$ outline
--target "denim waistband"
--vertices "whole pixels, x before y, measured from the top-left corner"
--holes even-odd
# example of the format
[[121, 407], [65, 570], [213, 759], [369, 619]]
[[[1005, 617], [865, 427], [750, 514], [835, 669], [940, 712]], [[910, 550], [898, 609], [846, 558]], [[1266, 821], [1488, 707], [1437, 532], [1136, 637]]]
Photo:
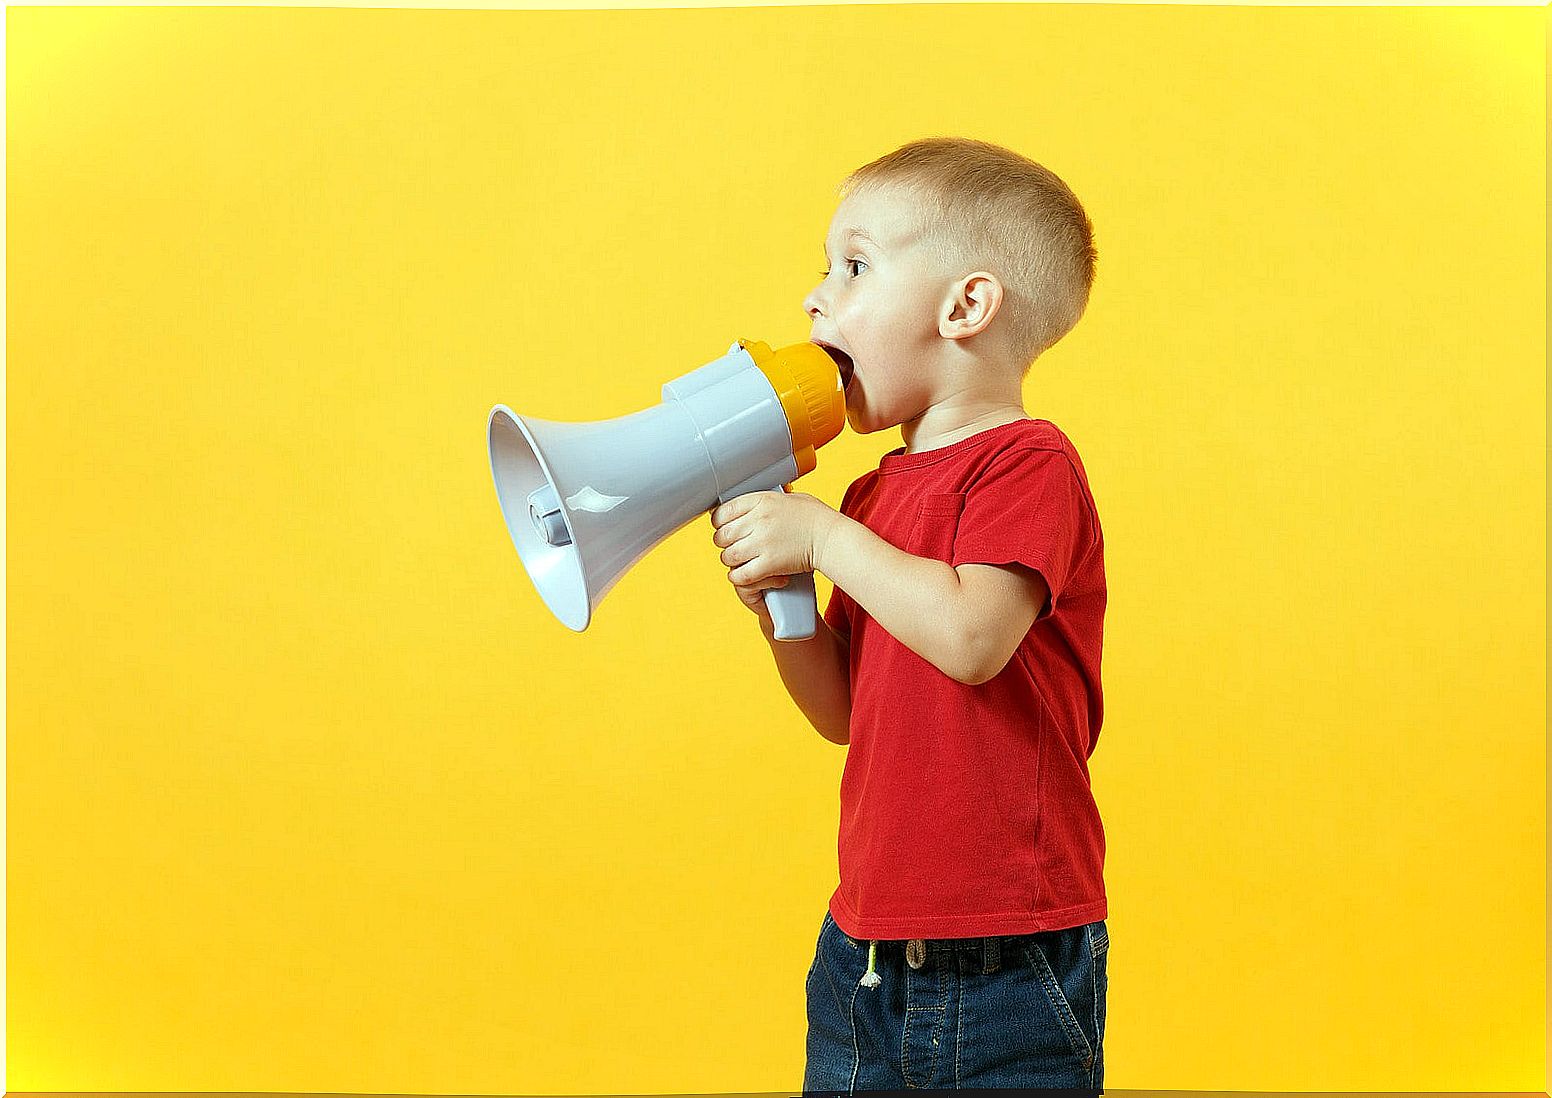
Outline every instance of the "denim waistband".
[[907, 964], [913, 969], [921, 969], [929, 956], [958, 953], [980, 954], [982, 974], [991, 974], [1000, 967], [1003, 944], [1008, 938], [995, 936], [948, 939], [881, 939], [862, 941], [845, 934], [848, 941], [857, 946], [880, 946], [891, 952], [896, 948], [903, 947]]

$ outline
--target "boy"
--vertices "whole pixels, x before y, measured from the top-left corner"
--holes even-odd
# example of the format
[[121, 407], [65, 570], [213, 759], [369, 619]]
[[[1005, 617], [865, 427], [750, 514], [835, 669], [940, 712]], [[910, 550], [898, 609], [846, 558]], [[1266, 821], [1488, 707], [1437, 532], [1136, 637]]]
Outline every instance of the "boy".
[[[1009, 1087], [1071, 1088], [1102, 1089], [1107, 949], [1104, 836], [1086, 769], [1102, 719], [1100, 660], [1105, 594], [1102, 533], [1084, 469], [1070, 441], [1053, 423], [1024, 414], [1021, 383], [1034, 359], [1074, 326], [1086, 306], [1095, 260], [1090, 222], [1070, 189], [1044, 167], [988, 142], [937, 137], [912, 143], [850, 174], [825, 247], [832, 267], [804, 302], [814, 341], [831, 349], [842, 369], [849, 425], [864, 434], [900, 425], [904, 443], [846, 489], [839, 513], [806, 493], [747, 493], [713, 510], [714, 541], [740, 598], [758, 616], [787, 690], [822, 737], [849, 747], [840, 786], [839, 871], [807, 982], [806, 1092]], [[823, 572], [836, 587], [814, 639], [776, 642], [763, 591], [811, 569]]]

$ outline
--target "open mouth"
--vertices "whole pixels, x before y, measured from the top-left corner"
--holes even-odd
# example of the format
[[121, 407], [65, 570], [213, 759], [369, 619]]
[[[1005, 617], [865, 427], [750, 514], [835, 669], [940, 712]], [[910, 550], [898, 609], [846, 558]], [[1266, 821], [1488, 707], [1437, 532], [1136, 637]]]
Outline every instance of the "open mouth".
[[813, 339], [813, 342], [827, 353], [836, 364], [840, 372], [843, 387], [849, 387], [854, 373], [854, 365], [850, 355], [842, 349], [821, 342]]

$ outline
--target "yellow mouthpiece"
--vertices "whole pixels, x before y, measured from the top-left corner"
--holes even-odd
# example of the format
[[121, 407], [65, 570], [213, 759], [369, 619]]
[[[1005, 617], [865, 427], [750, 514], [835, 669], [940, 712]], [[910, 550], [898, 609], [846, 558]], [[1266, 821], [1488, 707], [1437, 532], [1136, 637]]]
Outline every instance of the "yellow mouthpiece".
[[812, 471], [817, 465], [815, 450], [836, 437], [845, 425], [845, 395], [838, 366], [823, 349], [811, 342], [795, 344], [774, 351], [764, 342], [739, 339], [738, 344], [747, 351], [768, 379], [781, 401], [788, 422], [799, 477]]

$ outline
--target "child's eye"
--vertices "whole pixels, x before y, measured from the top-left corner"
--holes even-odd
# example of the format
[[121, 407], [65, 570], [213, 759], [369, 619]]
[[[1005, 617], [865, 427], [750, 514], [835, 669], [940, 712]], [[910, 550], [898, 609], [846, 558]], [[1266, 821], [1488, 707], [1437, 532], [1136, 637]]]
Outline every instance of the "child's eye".
[[[858, 259], [848, 259], [844, 262], [849, 266], [854, 263], [865, 266], [865, 261]], [[829, 270], [821, 271], [821, 278], [827, 279], [830, 274]]]

